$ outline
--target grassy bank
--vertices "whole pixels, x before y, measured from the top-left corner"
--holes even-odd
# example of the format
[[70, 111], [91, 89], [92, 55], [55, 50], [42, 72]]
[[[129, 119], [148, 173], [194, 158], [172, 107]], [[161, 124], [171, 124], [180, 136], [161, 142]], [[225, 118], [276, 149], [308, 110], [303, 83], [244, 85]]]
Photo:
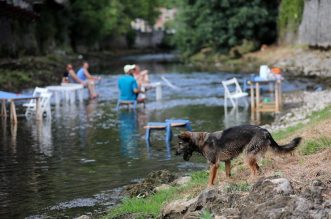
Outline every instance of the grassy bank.
[[[291, 57], [295, 52], [298, 48], [298, 46], [284, 46], [280, 47], [276, 46], [272, 46], [253, 52], [248, 48], [238, 48], [237, 50], [241, 52], [237, 53], [230, 52], [227, 54], [222, 54], [213, 52], [213, 50], [207, 48], [202, 50], [198, 53], [190, 57], [184, 60], [197, 68], [203, 70], [216, 71], [229, 72], [233, 72], [254, 73], [258, 72], [260, 65], [266, 65], [273, 66], [276, 60], [286, 57]], [[299, 48], [302, 49], [302, 47]]]
[[[190, 182], [182, 186], [172, 186], [170, 189], [162, 190], [153, 195], [143, 199], [133, 198], [126, 198], [118, 206], [111, 210], [102, 218], [115, 218], [120, 217], [124, 218], [130, 215], [130, 218], [145, 218], [150, 217], [154, 218], [159, 215], [163, 206], [173, 200], [186, 199], [195, 197], [206, 187], [208, 179], [208, 171], [198, 171], [190, 173], [192, 178]], [[299, 124], [277, 132], [273, 133], [273, 136], [280, 142], [287, 142], [295, 136], [303, 136], [304, 140], [297, 150], [297, 161], [291, 161], [297, 165], [299, 161], [303, 165], [309, 156], [309, 155], [317, 153], [323, 149], [331, 147], [331, 139], [329, 133], [331, 133], [331, 127], [329, 127], [331, 120], [331, 106], [330, 106], [318, 112], [314, 112], [309, 118], [309, 122], [304, 124]], [[247, 173], [242, 174], [247, 169], [241, 157], [240, 157], [234, 161], [233, 176], [234, 178], [229, 183], [221, 182], [227, 191], [248, 191], [251, 185], [247, 180]], [[285, 171], [281, 167], [276, 165], [276, 167], [272, 156], [267, 156], [261, 160], [262, 169], [265, 169], [266, 173], [277, 175], [283, 175]], [[222, 163], [220, 174], [225, 174], [224, 173], [224, 167]], [[202, 218], [208, 218], [209, 213], [205, 212]], [[284, 157], [285, 169], [289, 162]], [[321, 129], [323, 129], [323, 132], [316, 132]]]

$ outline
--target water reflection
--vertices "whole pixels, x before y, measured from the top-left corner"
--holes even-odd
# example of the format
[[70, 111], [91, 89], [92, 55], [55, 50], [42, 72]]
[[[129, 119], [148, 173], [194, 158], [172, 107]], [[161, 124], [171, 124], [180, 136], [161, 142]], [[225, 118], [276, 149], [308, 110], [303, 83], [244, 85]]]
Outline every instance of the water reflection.
[[240, 125], [246, 123], [248, 120], [249, 122], [248, 117], [249, 115], [248, 106], [242, 108], [240, 107], [230, 107], [230, 111], [229, 112], [229, 107], [224, 107], [224, 128], [228, 128], [234, 126]]
[[139, 134], [138, 127], [139, 126], [137, 112], [135, 111], [126, 110], [122, 110], [118, 112], [119, 131], [120, 147], [120, 151], [122, 156], [131, 158], [135, 158], [139, 157], [139, 154], [137, 148], [139, 138]]
[[[168, 141], [164, 141], [166, 151], [165, 149], [165, 160], [171, 160], [171, 143]], [[153, 146], [153, 142], [152, 144], [151, 141], [146, 141], [146, 146], [148, 155], [148, 159], [151, 159], [153, 156], [155, 148], [154, 150]], [[160, 144], [163, 146], [163, 143]]]
[[53, 153], [54, 148], [53, 148], [52, 127], [52, 123], [51, 119], [48, 117], [40, 121], [30, 120], [28, 120], [25, 124], [26, 129], [30, 129], [31, 131], [31, 135], [33, 139], [33, 142], [35, 142], [32, 146], [35, 150], [35, 151], [48, 157], [51, 157]]

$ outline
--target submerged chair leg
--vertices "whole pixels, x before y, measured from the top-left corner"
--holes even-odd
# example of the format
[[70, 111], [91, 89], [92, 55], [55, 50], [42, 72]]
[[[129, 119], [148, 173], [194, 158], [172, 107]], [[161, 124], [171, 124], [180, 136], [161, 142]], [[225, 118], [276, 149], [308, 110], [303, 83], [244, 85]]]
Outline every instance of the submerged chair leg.
[[118, 112], [120, 105], [120, 101], [117, 101], [116, 111], [117, 110]]
[[166, 141], [169, 142], [170, 142], [172, 138], [172, 134], [171, 125], [169, 122], [166, 127]]
[[192, 128], [190, 122], [187, 122], [185, 126], [185, 127], [188, 131], [192, 131]]
[[236, 107], [237, 106], [235, 102], [231, 97], [230, 100], [232, 104], [233, 107]]
[[151, 132], [150, 128], [146, 128], [145, 137], [145, 139], [148, 143], [150, 140], [150, 130]]

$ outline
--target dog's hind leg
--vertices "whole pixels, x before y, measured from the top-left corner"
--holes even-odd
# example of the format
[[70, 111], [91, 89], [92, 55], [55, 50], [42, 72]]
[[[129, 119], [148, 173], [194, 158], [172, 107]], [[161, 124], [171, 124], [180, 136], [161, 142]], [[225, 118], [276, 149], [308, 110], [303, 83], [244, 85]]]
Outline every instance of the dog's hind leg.
[[211, 164], [210, 168], [209, 177], [208, 185], [209, 187], [215, 184], [215, 179], [217, 175], [217, 173], [218, 165], [216, 164]]
[[260, 168], [257, 163], [255, 155], [253, 158], [253, 156], [249, 156], [251, 157], [248, 157], [246, 161], [250, 169], [251, 169], [252, 175], [256, 176], [257, 175], [258, 175]]
[[231, 161], [229, 160], [227, 161], [225, 161], [225, 168], [226, 176], [229, 177], [231, 176]]

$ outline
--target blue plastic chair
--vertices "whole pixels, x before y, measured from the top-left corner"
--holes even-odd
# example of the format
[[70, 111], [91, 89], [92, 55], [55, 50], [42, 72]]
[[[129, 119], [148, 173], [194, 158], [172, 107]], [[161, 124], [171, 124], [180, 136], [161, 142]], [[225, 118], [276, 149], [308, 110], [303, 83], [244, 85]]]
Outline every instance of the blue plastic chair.
[[189, 120], [179, 119], [168, 119], [165, 121], [167, 125], [167, 128], [166, 133], [167, 131], [166, 139], [167, 141], [171, 141], [172, 137], [172, 127], [185, 127], [188, 131], [192, 131], [191, 124]]
[[149, 122], [144, 128], [146, 129], [145, 138], [148, 143], [150, 140], [150, 134], [151, 130], [155, 129], [160, 130], [165, 129], [166, 131], [165, 140], [168, 142], [170, 142], [172, 138], [172, 127], [185, 127], [187, 130], [192, 131], [191, 125], [189, 120], [177, 119], [168, 119], [164, 122]]
[[151, 130], [155, 129], [157, 130], [161, 130], [165, 129], [166, 131], [166, 139], [170, 138], [168, 136], [169, 133], [168, 128], [169, 130], [168, 126], [167, 128], [168, 124], [164, 122], [149, 122], [144, 128], [146, 129], [145, 136], [146, 141], [149, 142], [150, 138], [150, 134]]

